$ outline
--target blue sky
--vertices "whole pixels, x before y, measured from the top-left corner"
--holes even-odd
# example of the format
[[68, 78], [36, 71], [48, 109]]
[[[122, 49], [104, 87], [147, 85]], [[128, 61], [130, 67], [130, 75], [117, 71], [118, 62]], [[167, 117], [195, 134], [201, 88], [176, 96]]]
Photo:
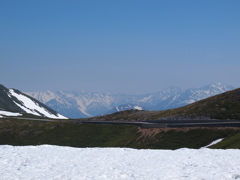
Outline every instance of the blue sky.
[[56, 0], [16, 1], [1, 0], [0, 5], [0, 52], [1, 68], [0, 75], [2, 84], [8, 87], [13, 87], [25, 91], [60, 90], [83, 90], [101, 92], [111, 91], [135, 94], [153, 92], [158, 91], [169, 86], [178, 86], [182, 88], [199, 87], [214, 82], [221, 82], [240, 87], [239, 75], [240, 59], [240, 0], [203, 0], [199, 1], [189, 0], [160, 0], [156, 1], [128, 0], [114, 1], [110, 0], [68, 1]]

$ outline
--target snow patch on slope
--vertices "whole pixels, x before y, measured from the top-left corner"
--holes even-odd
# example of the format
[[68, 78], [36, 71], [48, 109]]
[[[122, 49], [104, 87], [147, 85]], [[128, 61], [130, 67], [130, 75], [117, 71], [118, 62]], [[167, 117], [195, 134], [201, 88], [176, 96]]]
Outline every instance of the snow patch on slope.
[[[4, 116], [22, 116], [23, 115], [19, 113], [15, 113], [7, 111], [0, 110], [0, 116], [2, 118]], [[1, 115], [3, 115], [2, 117]]]
[[184, 101], [185, 103], [190, 104], [195, 102], [195, 101], [191, 99], [192, 100], [188, 100]]
[[222, 141], [224, 139], [222, 138], [220, 139], [218, 139], [209, 144], [210, 145], [205, 146], [205, 148], [209, 147], [218, 143]]
[[116, 107], [117, 111], [119, 112], [120, 111], [118, 107]]
[[139, 106], [134, 106], [134, 109], [139, 110], [143, 110], [143, 108]]

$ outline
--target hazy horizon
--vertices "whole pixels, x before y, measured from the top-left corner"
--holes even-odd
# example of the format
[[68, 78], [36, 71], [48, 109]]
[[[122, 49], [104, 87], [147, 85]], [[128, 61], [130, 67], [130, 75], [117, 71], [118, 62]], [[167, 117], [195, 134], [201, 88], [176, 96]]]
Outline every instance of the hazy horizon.
[[3, 84], [1, 84], [8, 88], [12, 89], [16, 89], [26, 93], [41, 92], [51, 91], [52, 92], [61, 91], [66, 92], [70, 91], [69, 92], [73, 91], [77, 92], [92, 93], [104, 93], [102, 94], [112, 93], [130, 95], [145, 95], [155, 93], [157, 93], [163, 90], [170, 88], [180, 88], [181, 90], [196, 89], [203, 88], [205, 86], [209, 86], [209, 85], [221, 83], [221, 84], [231, 86], [235, 89], [235, 88], [239, 88], [231, 85], [232, 84], [227, 84], [219, 82], [215, 82], [217, 83], [211, 83], [207, 84], [197, 87], [192, 87], [184, 88], [177, 86], [168, 86], [163, 88], [156, 91], [148, 92], [139, 93], [137, 92], [133, 93], [116, 91], [96, 91], [80, 89], [70, 89], [66, 90], [60, 89], [54, 90], [48, 89], [44, 90], [28, 91], [24, 91], [21, 89], [14, 87], [8, 87]]
[[181, 1], [174, 0], [170, 1], [133, 1], [129, 0], [117, 1], [104, 0], [100, 1], [53, 1], [17, 1], [0, 1], [0, 19], [1, 25], [0, 32], [1, 84], [9, 88], [15, 88], [25, 92], [52, 90], [82, 90], [96, 92], [119, 92], [127, 94], [142, 94], [156, 92], [170, 86], [175, 86], [185, 89], [194, 87], [198, 88], [207, 84], [220, 82], [240, 88], [239, 74], [240, 60], [240, 10], [240, 1], [236, 0], [228, 1], [224, 0], [200, 1], [185, 0]]

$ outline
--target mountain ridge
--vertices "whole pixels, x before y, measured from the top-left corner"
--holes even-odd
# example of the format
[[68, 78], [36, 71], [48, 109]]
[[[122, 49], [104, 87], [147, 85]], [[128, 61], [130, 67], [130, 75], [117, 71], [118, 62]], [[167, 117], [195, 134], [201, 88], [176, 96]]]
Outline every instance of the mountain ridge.
[[183, 106], [209, 97], [218, 94], [234, 89], [232, 86], [220, 83], [214, 83], [207, 85], [200, 88], [192, 88], [184, 90], [178, 87], [169, 87], [160, 91], [156, 93], [151, 93], [140, 95], [129, 95], [117, 93], [100, 93], [80, 91], [59, 91], [51, 92], [53, 91], [37, 92], [27, 92], [25, 93], [37, 99], [53, 109], [68, 117], [73, 118], [84, 118], [97, 116], [106, 114], [112, 110], [112, 109], [117, 108], [126, 104], [136, 104], [147, 109], [156, 111], [159, 110], [163, 110], [175, 108]]

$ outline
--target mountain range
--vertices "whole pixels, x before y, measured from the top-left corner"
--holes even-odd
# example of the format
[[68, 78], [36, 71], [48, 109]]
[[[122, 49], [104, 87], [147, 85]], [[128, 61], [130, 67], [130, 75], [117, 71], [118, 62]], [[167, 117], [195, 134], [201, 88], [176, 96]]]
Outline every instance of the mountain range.
[[128, 110], [124, 111], [102, 116], [88, 118], [85, 120], [98, 121], [143, 121], [162, 120], [160, 121], [169, 120], [211, 120], [240, 120], [240, 88], [236, 89], [219, 94], [190, 104], [188, 105], [173, 109], [158, 111], [150, 111]]
[[141, 95], [129, 95], [117, 93], [99, 93], [80, 91], [55, 91], [33, 92], [26, 92], [26, 94], [38, 100], [46, 105], [51, 108], [65, 116], [71, 118], [84, 118], [91, 117], [113, 113], [119, 111], [130, 109], [155, 110], [154, 111], [171, 109], [187, 105], [206, 98], [228, 91], [233, 90], [235, 87], [221, 83], [213, 83], [199, 88], [192, 88], [184, 90], [180, 88], [176, 87], [169, 87], [160, 91], [156, 93], [152, 93]]
[[7, 88], [2, 85], [0, 85], [0, 117], [11, 116], [26, 116], [24, 117], [31, 115], [39, 117], [43, 117], [57, 119], [67, 119], [66, 117], [62, 115], [33, 98], [15, 89], [9, 89]]

